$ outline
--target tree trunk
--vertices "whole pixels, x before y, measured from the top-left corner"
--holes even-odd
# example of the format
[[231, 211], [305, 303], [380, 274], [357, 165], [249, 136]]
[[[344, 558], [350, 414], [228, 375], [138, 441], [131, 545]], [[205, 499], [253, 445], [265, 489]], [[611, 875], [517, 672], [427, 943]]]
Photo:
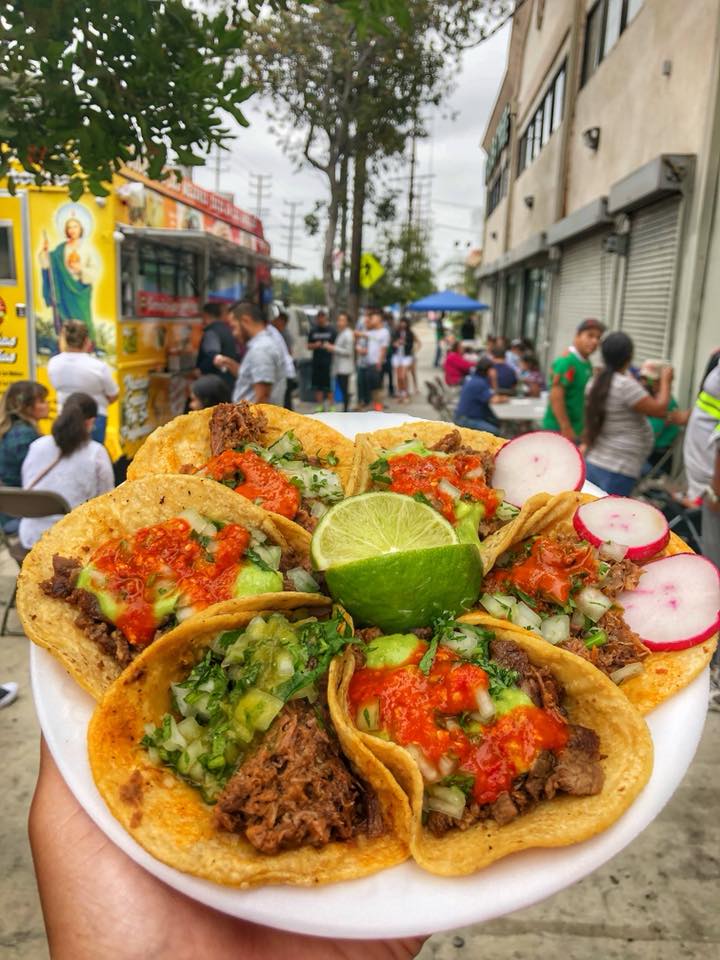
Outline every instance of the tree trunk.
[[322, 265], [323, 265], [323, 281], [327, 306], [330, 318], [334, 320], [337, 309], [337, 285], [335, 280], [333, 258], [337, 230], [339, 209], [341, 197], [340, 186], [334, 166], [331, 166], [328, 176], [330, 189], [330, 197], [328, 205], [328, 219], [326, 231]]
[[347, 286], [348, 261], [347, 254], [348, 208], [348, 164], [349, 158], [348, 151], [345, 150], [341, 161], [340, 182], [342, 199], [341, 204], [341, 217], [339, 245], [342, 256], [339, 281], [339, 297], [341, 305], [347, 306], [348, 293]]
[[356, 322], [359, 316], [361, 295], [360, 276], [360, 262], [362, 251], [363, 220], [365, 203], [367, 179], [367, 157], [363, 147], [359, 147], [355, 155], [354, 166], [353, 193], [353, 213], [349, 283], [348, 308], [352, 320]]

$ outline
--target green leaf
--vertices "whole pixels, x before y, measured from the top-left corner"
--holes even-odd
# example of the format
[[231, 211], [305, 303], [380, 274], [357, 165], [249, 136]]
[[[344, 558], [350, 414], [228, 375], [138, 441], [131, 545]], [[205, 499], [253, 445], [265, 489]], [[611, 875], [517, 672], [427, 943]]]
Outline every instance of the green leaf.
[[432, 668], [437, 652], [439, 644], [439, 640], [437, 636], [433, 636], [424, 655], [421, 659], [418, 666], [422, 673], [427, 676]]

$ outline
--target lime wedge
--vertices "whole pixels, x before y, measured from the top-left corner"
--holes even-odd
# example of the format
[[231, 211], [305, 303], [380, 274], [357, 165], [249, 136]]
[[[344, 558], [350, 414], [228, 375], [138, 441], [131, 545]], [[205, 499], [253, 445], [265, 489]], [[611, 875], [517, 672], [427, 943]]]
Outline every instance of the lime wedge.
[[459, 544], [382, 555], [332, 567], [324, 573], [331, 596], [351, 614], [357, 625], [372, 624], [387, 632], [401, 632], [430, 625], [435, 617], [445, 614], [456, 615], [472, 607], [477, 598], [482, 580], [482, 566], [477, 548], [472, 544]]
[[432, 507], [408, 496], [384, 491], [366, 493], [345, 499], [331, 508], [318, 523], [312, 538], [311, 555], [315, 569], [323, 570], [363, 559], [402, 552], [456, 544], [458, 537], [452, 525]]

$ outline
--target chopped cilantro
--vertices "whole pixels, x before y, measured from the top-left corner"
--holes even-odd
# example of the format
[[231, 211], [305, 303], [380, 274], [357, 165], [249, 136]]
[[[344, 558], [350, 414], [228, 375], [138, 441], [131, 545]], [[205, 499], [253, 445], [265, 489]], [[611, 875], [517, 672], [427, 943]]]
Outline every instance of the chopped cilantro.
[[434, 662], [439, 643], [439, 639], [437, 635], [434, 635], [429, 644], [428, 648], [419, 663], [419, 668], [423, 674], [428, 675]]
[[252, 562], [258, 566], [261, 570], [274, 572], [274, 569], [265, 562], [256, 551], [251, 548], [247, 548], [245, 556]]
[[325, 459], [328, 464], [332, 466], [338, 465], [339, 459], [333, 450], [331, 450], [326, 454]]
[[525, 602], [529, 606], [533, 609], [537, 609], [537, 600], [521, 590], [515, 586], [514, 591], [518, 598]]
[[448, 776], [439, 781], [439, 785], [447, 787], [455, 787], [461, 790], [466, 797], [471, 793], [475, 783], [475, 777], [471, 774], [466, 774], [459, 772]]
[[412, 498], [417, 501], [425, 504], [429, 506], [433, 506], [431, 500], [423, 493], [419, 491], [413, 494], [412, 493]]
[[389, 465], [387, 459], [383, 458], [379, 458], [370, 465], [370, 475], [373, 483], [383, 485], [389, 485], [393, 482], [389, 472]]

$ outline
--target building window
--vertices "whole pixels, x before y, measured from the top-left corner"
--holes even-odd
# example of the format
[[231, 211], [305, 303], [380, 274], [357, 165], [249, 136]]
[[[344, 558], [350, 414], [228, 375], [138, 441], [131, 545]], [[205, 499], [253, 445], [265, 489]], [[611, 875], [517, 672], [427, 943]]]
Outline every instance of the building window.
[[608, 55], [627, 26], [641, 8], [643, 0], [599, 0], [588, 12], [585, 33], [585, 44], [581, 79], [583, 86], [595, 72], [604, 58]]
[[529, 121], [524, 133], [520, 139], [518, 157], [518, 175], [522, 172], [539, 154], [554, 132], [559, 126], [563, 118], [566, 66], [564, 62], [549, 86], [545, 95], [537, 109]]
[[507, 195], [508, 183], [508, 165], [506, 161], [499, 171], [491, 186], [489, 187], [487, 195], [487, 208], [486, 217], [490, 216], [503, 198]]
[[14, 284], [16, 281], [16, 271], [14, 259], [13, 242], [13, 229], [12, 222], [8, 221], [4, 222], [0, 221], [0, 283], [5, 284]]

